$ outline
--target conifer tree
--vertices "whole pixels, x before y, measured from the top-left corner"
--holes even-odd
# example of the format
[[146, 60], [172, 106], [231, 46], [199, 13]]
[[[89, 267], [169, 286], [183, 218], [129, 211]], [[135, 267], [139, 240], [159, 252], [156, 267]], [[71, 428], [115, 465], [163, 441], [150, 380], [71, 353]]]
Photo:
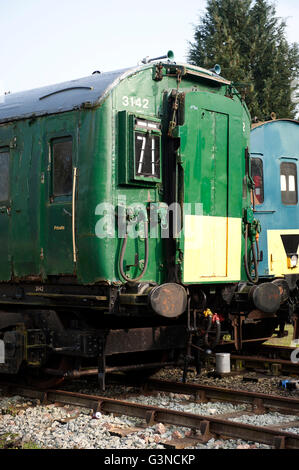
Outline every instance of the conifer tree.
[[188, 57], [191, 63], [207, 68], [211, 68], [218, 62], [222, 69], [221, 75], [232, 80], [240, 90], [240, 82], [251, 83], [252, 87], [247, 87], [246, 102], [253, 118], [264, 120], [270, 119], [271, 113], [275, 112], [277, 117], [291, 118], [295, 117], [295, 104], [292, 100], [296, 87], [294, 83], [299, 71], [299, 54], [298, 43], [288, 44], [285, 35], [286, 22], [276, 17], [275, 7], [267, 0], [208, 0], [206, 13], [201, 19], [195, 30], [194, 41], [190, 46]]

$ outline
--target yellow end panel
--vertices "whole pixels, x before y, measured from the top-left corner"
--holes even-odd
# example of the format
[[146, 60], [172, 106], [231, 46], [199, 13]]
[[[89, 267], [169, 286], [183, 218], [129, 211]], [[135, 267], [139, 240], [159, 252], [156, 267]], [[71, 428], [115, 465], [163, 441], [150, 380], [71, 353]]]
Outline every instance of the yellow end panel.
[[[299, 265], [293, 268], [288, 268], [287, 254], [283, 242], [281, 235], [299, 235], [299, 230], [293, 229], [287, 230], [267, 230], [268, 258], [269, 274], [277, 276], [281, 276], [287, 274], [299, 274]], [[299, 255], [299, 246], [296, 251]]]
[[233, 218], [217, 217], [194, 215], [186, 215], [184, 221], [184, 283], [219, 281], [236, 281], [240, 280], [241, 261], [241, 219]]

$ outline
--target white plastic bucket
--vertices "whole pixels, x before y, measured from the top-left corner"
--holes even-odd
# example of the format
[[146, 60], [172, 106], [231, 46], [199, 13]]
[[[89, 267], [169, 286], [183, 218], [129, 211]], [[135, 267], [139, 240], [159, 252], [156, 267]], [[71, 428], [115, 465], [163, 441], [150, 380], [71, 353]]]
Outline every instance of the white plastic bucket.
[[231, 371], [230, 362], [230, 353], [216, 353], [216, 372], [219, 373], [228, 373]]

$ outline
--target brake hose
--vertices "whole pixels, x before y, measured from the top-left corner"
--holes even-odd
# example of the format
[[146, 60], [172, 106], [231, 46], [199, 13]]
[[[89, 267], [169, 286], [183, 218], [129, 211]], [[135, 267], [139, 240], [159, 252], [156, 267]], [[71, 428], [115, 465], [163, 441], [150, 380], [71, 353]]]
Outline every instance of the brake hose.
[[134, 279], [129, 277], [124, 273], [123, 266], [124, 257], [126, 249], [128, 237], [128, 235], [127, 230], [124, 237], [120, 254], [119, 264], [119, 268], [121, 276], [127, 281], [130, 282], [136, 282], [140, 280], [144, 275], [147, 269], [148, 263], [149, 248], [148, 231], [148, 227], [147, 220], [144, 221], [145, 233], [145, 260], [143, 269], [140, 275]]
[[215, 323], [216, 327], [216, 336], [214, 342], [212, 344], [211, 348], [213, 349], [219, 343], [221, 335], [221, 323], [217, 315]]
[[205, 332], [204, 338], [204, 342], [207, 347], [209, 347], [208, 337], [210, 329], [211, 329], [212, 325], [212, 315], [209, 315], [208, 318], [208, 325]]
[[[211, 316], [213, 315], [209, 315], [208, 320], [208, 324], [204, 337], [204, 344], [208, 347], [213, 350], [215, 347], [219, 342], [221, 334], [221, 323], [218, 316], [217, 315], [213, 317]], [[213, 323], [215, 323], [216, 329], [216, 335], [214, 340], [210, 345], [208, 337]], [[213, 318], [215, 318], [214, 322]]]
[[[244, 262], [247, 278], [248, 276], [249, 281], [253, 283], [257, 283], [259, 278], [258, 273], [258, 264], [254, 244], [251, 245], [251, 249], [253, 256], [255, 275], [255, 279], [253, 279], [249, 271], [248, 262], [248, 223], [246, 224], [245, 233], [245, 247]], [[258, 250], [258, 245], [256, 240], [255, 242], [257, 244], [257, 248]]]

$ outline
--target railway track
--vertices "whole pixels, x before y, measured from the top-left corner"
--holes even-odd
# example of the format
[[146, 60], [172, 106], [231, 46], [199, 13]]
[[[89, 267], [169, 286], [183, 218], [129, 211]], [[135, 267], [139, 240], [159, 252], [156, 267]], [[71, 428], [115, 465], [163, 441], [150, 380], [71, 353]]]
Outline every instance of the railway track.
[[[299, 398], [280, 396], [244, 390], [234, 390], [218, 386], [206, 385], [195, 383], [185, 383], [153, 378], [143, 382], [129, 383], [136, 388], [137, 392], [124, 400], [115, 399], [107, 396], [90, 393], [77, 393], [65, 390], [42, 390], [35, 386], [28, 387], [17, 383], [0, 383], [2, 390], [6, 391], [8, 395], [19, 395], [27, 398], [38, 399], [44, 404], [53, 403], [83, 407], [104, 414], [123, 415], [144, 420], [144, 426], [151, 426], [158, 423], [166, 425], [188, 428], [188, 437], [161, 443], [166, 446], [178, 449], [195, 446], [199, 443], [207, 443], [211, 438], [220, 439], [236, 439], [268, 445], [274, 448], [299, 449], [299, 433], [284, 431], [288, 428], [299, 429]], [[177, 397], [182, 396], [182, 402], [187, 401], [185, 395], [189, 395], [189, 403], [222, 402], [237, 405], [246, 405], [246, 410], [214, 415], [198, 414], [174, 410], [171, 403], [163, 408], [153, 405], [146, 405], [135, 402], [141, 394], [155, 395], [155, 392], [174, 393]], [[232, 373], [244, 371], [248, 368], [259, 368], [264, 367], [264, 371], [277, 375], [283, 371], [286, 365], [290, 365], [289, 357], [294, 348], [263, 346], [257, 352], [256, 356], [238, 355], [231, 351]], [[296, 420], [290, 421], [288, 416], [283, 423], [267, 426], [259, 426], [238, 422], [238, 418], [248, 415], [250, 421], [250, 415], [266, 415], [273, 412], [285, 415], [292, 415]], [[128, 378], [118, 374], [110, 375], [110, 382], [128, 385]], [[298, 375], [299, 365], [291, 363], [293, 368], [287, 370]], [[87, 376], [94, 375], [97, 370], [89, 370]], [[77, 377], [86, 375], [83, 369]]]
[[[296, 348], [292, 347], [267, 345], [261, 345], [254, 352], [250, 351], [242, 353], [238, 353], [233, 348], [230, 352], [231, 367], [232, 373], [237, 372], [241, 372], [247, 370], [254, 370], [263, 371], [269, 374], [275, 375], [286, 374], [299, 375], [299, 356], [297, 362], [293, 362], [291, 359], [291, 355]], [[209, 367], [215, 367], [215, 354], [207, 358], [206, 365]]]
[[[292, 427], [299, 427], [299, 399], [270, 396], [264, 396], [250, 392], [226, 390], [218, 388], [191, 384], [180, 384], [162, 381], [150, 380], [147, 385], [148, 390], [161, 390], [194, 395], [201, 400], [222, 400], [251, 405], [251, 410], [235, 412], [223, 415], [212, 416], [200, 415], [132, 402], [110, 398], [104, 396], [71, 392], [63, 390], [39, 390], [14, 384], [1, 384], [2, 388], [9, 394], [20, 395], [27, 398], [38, 399], [43, 403], [55, 403], [72, 405], [91, 409], [94, 413], [99, 412], [103, 414], [112, 413], [142, 419], [148, 427], [158, 423], [188, 428], [192, 429], [192, 436], [186, 441], [180, 440], [181, 449], [185, 446], [199, 442], [205, 443], [213, 437], [218, 438], [241, 439], [266, 444], [274, 448], [299, 449], [299, 434], [292, 433], [284, 431], [283, 428]], [[298, 416], [298, 420], [284, 423], [276, 426], [267, 426], [261, 427], [230, 420], [242, 415], [259, 414], [273, 410]], [[170, 446], [176, 447], [176, 443], [170, 443]]]
[[190, 383], [173, 382], [164, 380], [150, 379], [145, 383], [145, 390], [156, 391], [162, 391], [194, 396], [194, 400], [200, 402], [217, 401], [251, 405], [253, 408], [255, 413], [262, 413], [270, 411], [285, 413], [299, 414], [299, 399], [247, 391], [239, 390], [234, 390], [226, 388]]

